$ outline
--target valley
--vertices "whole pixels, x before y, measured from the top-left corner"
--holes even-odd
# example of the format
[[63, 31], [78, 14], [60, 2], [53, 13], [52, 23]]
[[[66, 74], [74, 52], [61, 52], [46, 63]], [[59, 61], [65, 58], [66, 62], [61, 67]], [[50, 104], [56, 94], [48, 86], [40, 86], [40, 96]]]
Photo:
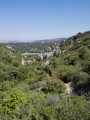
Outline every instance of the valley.
[[[64, 41], [56, 42], [57, 41], [49, 43], [46, 48], [41, 47], [39, 50], [41, 52], [29, 52], [32, 48], [30, 47], [30, 50], [26, 50], [23, 54], [23, 48], [21, 44], [21, 46], [16, 43], [13, 43], [13, 45], [9, 44], [0, 44], [0, 119], [3, 120], [58, 120], [89, 120], [90, 118], [90, 47], [89, 49], [90, 41], [90, 32], [88, 31], [89, 32], [79, 33], [69, 38]], [[17, 45], [21, 47], [19, 52], [15, 49]], [[36, 48], [36, 44], [35, 42], [35, 46], [33, 42], [33, 50], [37, 49]], [[39, 45], [39, 48], [42, 44], [38, 42], [37, 48]], [[42, 43], [45, 45], [48, 43]]]

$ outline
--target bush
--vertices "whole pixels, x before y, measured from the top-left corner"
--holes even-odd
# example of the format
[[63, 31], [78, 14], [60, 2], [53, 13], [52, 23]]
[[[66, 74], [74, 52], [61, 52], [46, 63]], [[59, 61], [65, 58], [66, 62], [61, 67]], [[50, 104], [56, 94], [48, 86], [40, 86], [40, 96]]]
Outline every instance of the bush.
[[79, 72], [79, 73], [73, 75], [73, 81], [76, 85], [79, 90], [81, 90], [79, 89], [86, 91], [84, 90], [89, 88], [85, 86], [89, 86], [90, 84], [90, 77], [87, 73], [83, 72]]
[[81, 97], [71, 97], [73, 98], [70, 97], [68, 98], [64, 98], [64, 100], [60, 107], [59, 120], [89, 120], [90, 118], [90, 103], [87, 103], [87, 101]]
[[37, 70], [36, 73], [36, 78], [39, 82], [40, 81], [47, 79], [47, 75], [44, 71], [40, 70]]
[[4, 81], [2, 82], [1, 91], [7, 91], [11, 89], [12, 87], [12, 83], [11, 85], [10, 81]]
[[57, 73], [58, 77], [66, 83], [67, 83], [73, 80], [72, 76], [72, 72], [73, 74], [75, 70], [76, 71], [75, 67], [71, 66], [67, 66], [64, 65], [60, 66], [60, 67], [57, 71]]
[[13, 60], [12, 64], [14, 65], [12, 66], [19, 67], [19, 63], [20, 64], [17, 60]]
[[55, 111], [53, 107], [51, 106], [45, 106], [47, 107], [43, 108], [43, 116], [44, 120], [55, 120], [56, 118]]
[[22, 106], [26, 99], [26, 95], [23, 93], [18, 89], [14, 88], [9, 95], [7, 95], [3, 101], [2, 105], [1, 106], [1, 110], [4, 114], [9, 115], [11, 116], [9, 117], [12, 117], [20, 115], [21, 106]]
[[89, 49], [85, 46], [81, 46], [83, 47], [79, 48], [78, 52], [78, 56], [82, 59], [88, 59], [90, 57], [90, 53]]
[[51, 74], [51, 70], [50, 66], [46, 66], [44, 69], [45, 72], [51, 76], [52, 72]]
[[90, 72], [90, 61], [84, 60], [82, 63], [83, 70], [89, 74]]
[[65, 90], [66, 89], [64, 84], [62, 84], [64, 83], [60, 81], [60, 83], [59, 83], [54, 79], [50, 81], [47, 85], [48, 86], [43, 87], [41, 90], [45, 93], [58, 93], [59, 94], [64, 92]]
[[10, 75], [7, 73], [3, 71], [0, 71], [0, 79], [1, 83], [2, 81], [11, 79]]
[[71, 65], [75, 65], [79, 59], [77, 55], [72, 55], [72, 54], [67, 58], [68, 60], [68, 64]]

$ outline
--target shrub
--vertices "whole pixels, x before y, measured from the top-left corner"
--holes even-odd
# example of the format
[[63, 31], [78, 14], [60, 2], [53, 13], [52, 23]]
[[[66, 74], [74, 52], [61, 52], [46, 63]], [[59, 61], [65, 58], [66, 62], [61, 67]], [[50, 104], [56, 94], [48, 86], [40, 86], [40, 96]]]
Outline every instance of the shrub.
[[45, 72], [51, 76], [51, 70], [50, 66], [46, 66], [44, 69]]
[[1, 91], [6, 91], [10, 90], [12, 86], [10, 82], [11, 81], [4, 81], [2, 82]]
[[78, 56], [82, 59], [88, 59], [90, 55], [90, 51], [89, 50], [86, 46], [81, 46], [83, 47], [79, 48], [78, 52]]
[[23, 103], [24, 103], [26, 99], [26, 95], [18, 89], [16, 88], [14, 88], [9, 95], [7, 95], [3, 101], [2, 106], [1, 104], [1, 109], [4, 114], [9, 115], [10, 115], [10, 117], [18, 116], [20, 113], [21, 107]]
[[54, 79], [48, 83], [47, 86], [46, 86], [41, 89], [44, 93], [58, 93], [59, 94], [64, 92], [66, 88], [65, 87], [63, 83], [63, 82], [60, 81], [60, 83], [56, 82], [56, 80]]
[[72, 81], [73, 77], [72, 79], [72, 74], [75, 70], [76, 71], [75, 67], [71, 66], [67, 66], [64, 65], [60, 66], [60, 67], [57, 71], [57, 73], [58, 77], [66, 83]]
[[0, 71], [0, 81], [8, 80], [11, 79], [10, 75], [7, 73], [3, 71]]
[[36, 79], [39, 81], [45, 80], [47, 78], [47, 74], [43, 71], [41, 70], [37, 70], [36, 73]]
[[82, 63], [83, 70], [88, 73], [90, 73], [90, 61], [84, 60]]
[[12, 66], [19, 67], [19, 63], [20, 64], [17, 60], [13, 60], [12, 64], [14, 65]]
[[83, 72], [78, 72], [80, 73], [75, 74], [73, 78], [73, 82], [76, 84], [77, 88], [78, 89], [80, 94], [82, 94], [82, 92], [85, 92], [86, 90], [86, 92], [90, 90], [89, 86], [90, 84], [90, 77], [87, 73]]
[[90, 103], [87, 103], [87, 101], [81, 97], [71, 97], [73, 98], [70, 97], [68, 98], [64, 98], [64, 100], [60, 107], [59, 120], [89, 120], [90, 118]]

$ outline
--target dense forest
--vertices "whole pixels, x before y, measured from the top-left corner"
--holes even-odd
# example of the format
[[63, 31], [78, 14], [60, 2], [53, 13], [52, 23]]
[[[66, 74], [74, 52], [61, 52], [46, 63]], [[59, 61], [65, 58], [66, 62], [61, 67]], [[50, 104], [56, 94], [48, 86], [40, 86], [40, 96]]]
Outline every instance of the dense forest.
[[[38, 52], [45, 51], [49, 48], [47, 47], [51, 47], [56, 44], [54, 42], [46, 43], [42, 46], [43, 43], [37, 43], [39, 44], [34, 43], [27, 47], [25, 43], [23, 43], [23, 46], [26, 46], [24, 50], [22, 48], [20, 44], [21, 43], [15, 44], [16, 45], [12, 48], [4, 44], [0, 44], [0, 120], [90, 120], [90, 31], [82, 33], [79, 33], [71, 37], [64, 41], [58, 42], [58, 46], [63, 52], [62, 52], [56, 56], [51, 56], [46, 59], [40, 61], [36, 61], [35, 59], [36, 55], [26, 56], [21, 56], [23, 55], [19, 52], [24, 52], [26, 48], [30, 50], [26, 50], [28, 52]], [[23, 64], [22, 65], [22, 60], [27, 61]], [[35, 51], [32, 50], [35, 50], [35, 48], [39, 49]], [[20, 48], [14, 49], [18, 46]], [[47, 62], [48, 60], [48, 64], [46, 64]], [[19, 49], [19, 51], [16, 50]]]

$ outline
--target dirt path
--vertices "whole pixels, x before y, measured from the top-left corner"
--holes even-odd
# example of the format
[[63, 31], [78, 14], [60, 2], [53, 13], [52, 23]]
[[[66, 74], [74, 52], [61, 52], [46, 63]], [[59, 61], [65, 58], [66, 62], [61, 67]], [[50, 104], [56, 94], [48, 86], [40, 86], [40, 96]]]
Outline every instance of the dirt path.
[[[65, 83], [66, 88], [65, 93], [67, 94], [71, 94], [77, 96], [78, 95], [76, 91], [75, 93], [75, 85], [71, 82], [67, 83]], [[57, 77], [55, 73], [56, 72], [52, 72], [52, 77], [56, 80], [57, 86], [60, 86], [60, 82], [63, 81]]]
[[[66, 89], [65, 93], [71, 94], [69, 93], [75, 94], [74, 91], [74, 86], [72, 82], [68, 82], [70, 83], [65, 83]], [[54, 71], [53, 71], [51, 75], [52, 75], [52, 76], [56, 81], [58, 87], [60, 84], [61, 79], [59, 79], [56, 75]]]
[[72, 83], [73, 82], [70, 82], [65, 84], [66, 88], [66, 91], [68, 94], [73, 93], [74, 87]]
[[71, 82], [65, 84], [66, 88], [65, 94], [66, 93], [70, 94], [70, 93], [75, 96], [79, 96], [78, 95], [77, 91], [75, 91], [75, 85]]

